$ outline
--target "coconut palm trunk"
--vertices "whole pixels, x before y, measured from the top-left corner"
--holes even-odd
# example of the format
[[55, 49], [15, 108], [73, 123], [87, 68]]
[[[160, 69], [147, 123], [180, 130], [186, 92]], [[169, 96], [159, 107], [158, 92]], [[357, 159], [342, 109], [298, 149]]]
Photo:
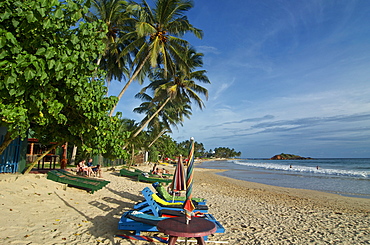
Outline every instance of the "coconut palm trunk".
[[[162, 105], [148, 120], [133, 134], [131, 138], [135, 138], [139, 133], [143, 131], [143, 130], [153, 118], [158, 115], [158, 114], [165, 106], [170, 100], [172, 98], [168, 97], [164, 103]], [[128, 145], [130, 143], [126, 143], [123, 148], [125, 149]]]
[[114, 107], [112, 109], [109, 114], [109, 116], [112, 116], [119, 102], [123, 95], [126, 91], [130, 85], [136, 78], [139, 73], [142, 69], [145, 64], [149, 58], [150, 56], [150, 54], [148, 54], [140, 65], [135, 71], [134, 73], [121, 91], [118, 96], [117, 95], [118, 100]]
[[165, 129], [161, 131], [156, 137], [148, 146], [149, 149], [164, 133], [168, 132], [167, 129]]

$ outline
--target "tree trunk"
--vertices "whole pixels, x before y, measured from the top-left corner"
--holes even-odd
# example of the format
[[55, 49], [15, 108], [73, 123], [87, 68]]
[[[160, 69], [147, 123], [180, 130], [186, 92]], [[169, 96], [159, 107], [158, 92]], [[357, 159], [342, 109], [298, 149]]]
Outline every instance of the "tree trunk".
[[61, 169], [65, 169], [67, 165], [68, 162], [67, 157], [68, 142], [66, 142], [62, 147], [63, 151], [62, 158], [60, 162], [61, 166]]
[[73, 147], [71, 158], [71, 165], [76, 165], [75, 160], [76, 159], [77, 147], [75, 144]]
[[133, 75], [132, 75], [130, 79], [126, 84], [117, 97], [118, 97], [118, 99], [117, 103], [112, 109], [109, 114], [109, 116], [112, 116], [118, 104], [118, 103], [125, 92], [129, 86], [134, 80], [142, 69], [144, 65], [147, 61], [149, 58], [149, 54], [148, 54], [140, 65], [136, 70]]
[[0, 146], [0, 156], [5, 150], [11, 143], [11, 142], [15, 139], [11, 138], [11, 133], [8, 131], [7, 131], [4, 137], [4, 139], [1, 145]]
[[157, 117], [157, 115], [165, 106], [170, 100], [170, 98], [169, 96], [166, 100], [158, 110], [146, 121], [132, 137], [135, 138], [147, 125], [156, 115]]
[[149, 149], [163, 134], [167, 132], [167, 130], [165, 129], [161, 131], [158, 135], [148, 146]]
[[131, 157], [130, 166], [129, 167], [133, 166], [134, 160], [134, 145], [132, 145], [132, 150]]
[[[147, 125], [164, 107], [170, 100], [170, 98], [169, 96], [166, 100], [158, 110], [143, 124], [135, 133], [131, 138], [135, 138]], [[123, 147], [124, 150], [128, 145], [130, 143], [126, 143]]]
[[32, 169], [38, 162], [40, 160], [50, 152], [55, 149], [59, 146], [63, 144], [64, 143], [58, 143], [54, 145], [48, 150], [39, 157], [33, 162], [31, 164], [24, 173], [24, 174], [28, 174]]

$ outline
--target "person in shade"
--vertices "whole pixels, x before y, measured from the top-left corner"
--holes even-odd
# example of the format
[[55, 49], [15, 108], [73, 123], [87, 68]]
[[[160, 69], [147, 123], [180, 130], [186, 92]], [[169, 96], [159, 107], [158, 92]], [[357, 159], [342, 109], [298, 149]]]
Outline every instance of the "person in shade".
[[95, 166], [93, 164], [93, 159], [91, 158], [89, 158], [87, 165], [87, 166], [91, 168], [92, 172], [93, 172], [98, 175], [99, 178], [102, 178], [101, 169], [100, 165], [99, 164]]
[[87, 161], [83, 160], [77, 165], [77, 173], [85, 174], [89, 177], [90, 177], [92, 172], [92, 168], [91, 167], [86, 165], [85, 162]]

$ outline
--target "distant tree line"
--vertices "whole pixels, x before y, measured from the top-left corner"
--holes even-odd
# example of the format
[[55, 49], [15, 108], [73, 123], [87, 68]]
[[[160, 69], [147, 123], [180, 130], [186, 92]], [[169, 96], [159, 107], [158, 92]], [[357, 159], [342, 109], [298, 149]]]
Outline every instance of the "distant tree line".
[[[149, 153], [149, 160], [152, 161], [162, 160], [166, 158], [170, 158], [173, 159], [180, 155], [184, 156], [184, 159], [188, 157], [190, 144], [190, 140], [183, 141], [181, 142], [177, 142], [167, 135], [162, 135], [150, 149], [148, 149]], [[194, 146], [194, 156], [197, 158], [212, 158], [210, 157], [219, 158], [227, 158], [240, 157], [242, 152], [237, 152], [233, 149], [226, 147], [218, 147], [213, 150], [211, 149], [207, 152], [203, 144], [199, 142], [195, 141]]]
[[208, 156], [211, 156], [217, 158], [227, 158], [240, 157], [241, 155], [241, 151], [237, 152], [233, 149], [231, 149], [227, 147], [219, 147], [212, 150], [210, 150], [208, 154]]

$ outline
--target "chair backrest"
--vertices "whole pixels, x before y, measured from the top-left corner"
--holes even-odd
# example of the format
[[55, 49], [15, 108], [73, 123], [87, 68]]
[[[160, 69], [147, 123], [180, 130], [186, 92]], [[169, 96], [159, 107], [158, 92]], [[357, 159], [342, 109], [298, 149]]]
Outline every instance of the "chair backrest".
[[166, 200], [169, 201], [167, 200], [171, 200], [171, 196], [163, 186], [159, 184], [160, 185], [158, 185], [155, 187], [157, 192]]
[[[160, 195], [161, 196], [167, 201], [171, 202], [172, 200], [179, 201], [185, 201], [186, 199], [186, 197], [184, 196], [173, 196], [169, 194], [165, 187], [160, 184], [156, 185], [153, 185], [153, 186]], [[199, 198], [193, 197], [192, 200], [198, 202], [204, 202], [207, 201], [203, 198]]]
[[158, 194], [153, 193], [152, 196], [153, 200], [157, 203], [163, 206], [177, 206], [182, 204], [183, 203], [175, 202], [169, 202], [164, 200], [157, 195]]
[[153, 214], [154, 215], [157, 217], [160, 217], [160, 210], [161, 208], [158, 203], [155, 202], [152, 196], [153, 194], [149, 187], [145, 187], [142, 191], [142, 193]]

